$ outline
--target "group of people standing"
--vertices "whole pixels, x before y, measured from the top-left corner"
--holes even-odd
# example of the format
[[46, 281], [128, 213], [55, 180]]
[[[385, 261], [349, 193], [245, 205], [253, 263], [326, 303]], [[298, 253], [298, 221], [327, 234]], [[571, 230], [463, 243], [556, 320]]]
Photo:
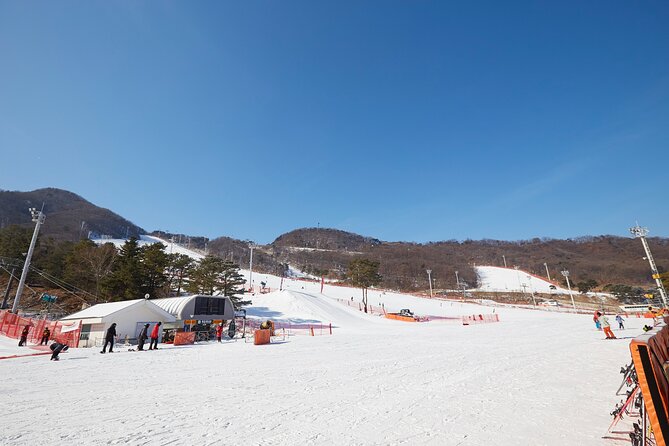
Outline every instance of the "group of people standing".
[[[594, 321], [597, 329], [602, 330], [606, 336], [606, 339], [617, 339], [613, 332], [609, 321], [607, 316], [601, 311], [596, 311], [593, 317], [593, 321]], [[620, 314], [617, 314], [615, 318], [619, 325], [619, 329], [624, 330], [624, 320]]]
[[[23, 329], [20, 336], [18, 347], [26, 346], [27, 342], [27, 338], [30, 331], [31, 325], [27, 324]], [[42, 334], [41, 340], [39, 345], [47, 345], [51, 335], [51, 333], [48, 327], [45, 327]]]
[[[116, 327], [117, 323], [112, 323], [110, 327], [107, 330], [105, 336], [105, 342], [102, 350], [100, 353], [104, 354], [107, 352], [107, 348], [109, 345], [109, 353], [113, 353], [114, 342], [117, 337]], [[160, 333], [161, 322], [157, 322], [157, 323], [152, 330], [150, 336], [150, 343], [149, 350], [157, 350]], [[146, 323], [140, 332], [138, 339], [138, 344], [137, 351], [144, 351], [144, 345], [148, 337], [148, 329], [151, 324]]]
[[[49, 346], [52, 353], [50, 360], [59, 361], [59, 354], [63, 351], [68, 351], [69, 345], [56, 341]], [[27, 342], [27, 338], [30, 332], [31, 327], [30, 323], [24, 326], [24, 327], [21, 333], [18, 346], [21, 347], [26, 346]], [[47, 346], [51, 336], [51, 332], [49, 328], [45, 327], [42, 333], [39, 345]]]

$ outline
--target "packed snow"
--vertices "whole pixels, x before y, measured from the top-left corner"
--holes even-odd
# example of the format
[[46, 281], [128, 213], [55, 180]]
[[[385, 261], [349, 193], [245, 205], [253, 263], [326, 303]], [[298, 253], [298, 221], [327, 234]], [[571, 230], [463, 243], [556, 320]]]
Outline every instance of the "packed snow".
[[[136, 352], [117, 344], [114, 354], [101, 355], [96, 349], [72, 349], [56, 363], [46, 355], [1, 360], [0, 394], [5, 396], [11, 409], [4, 411], [0, 444], [26, 445], [41, 444], [83, 444], [316, 445], [588, 445], [612, 444], [603, 438], [611, 420], [609, 413], [620, 398], [614, 395], [621, 380], [620, 367], [630, 361], [629, 339], [640, 334], [644, 319], [628, 318], [626, 330], [614, 330], [621, 340], [605, 341], [589, 315], [563, 314], [516, 308], [495, 308], [501, 322], [476, 325], [437, 322], [406, 323], [364, 313], [345, 303], [360, 301], [361, 290], [327, 284], [304, 281], [253, 273], [254, 283], [265, 281], [272, 292], [252, 295], [248, 317], [298, 323], [333, 324], [333, 334], [287, 336], [270, 345], [256, 346], [244, 339], [175, 347], [163, 345], [156, 351]], [[455, 316], [492, 312], [492, 308], [453, 301], [429, 299], [371, 289], [369, 304], [381, 304], [390, 311], [408, 308], [418, 315]], [[0, 342], [1, 351], [16, 351], [15, 340]]]

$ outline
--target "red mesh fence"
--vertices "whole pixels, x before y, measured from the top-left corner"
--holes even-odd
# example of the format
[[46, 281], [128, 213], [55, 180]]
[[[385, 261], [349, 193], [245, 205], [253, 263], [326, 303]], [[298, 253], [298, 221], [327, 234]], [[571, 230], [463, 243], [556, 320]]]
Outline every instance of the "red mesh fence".
[[67, 345], [71, 347], [78, 347], [81, 328], [80, 322], [65, 322], [42, 319], [22, 317], [5, 310], [0, 310], [0, 334], [12, 338], [19, 339], [23, 330], [27, 325], [29, 329], [27, 340], [27, 344], [39, 344], [42, 338], [45, 328], [49, 328], [50, 333], [49, 337], [49, 341], [56, 341]]
[[[276, 334], [283, 333], [287, 335], [309, 335], [313, 336], [322, 335], [329, 335], [333, 334], [333, 329], [332, 324], [314, 323], [295, 324], [290, 322], [273, 321]], [[252, 319], [247, 319], [246, 323], [246, 327], [252, 331], [255, 330], [260, 329], [260, 325], [264, 321]]]
[[480, 324], [484, 323], [488, 323], [499, 322], [499, 316], [496, 314], [478, 314], [474, 315], [462, 316], [462, 321], [463, 325]]

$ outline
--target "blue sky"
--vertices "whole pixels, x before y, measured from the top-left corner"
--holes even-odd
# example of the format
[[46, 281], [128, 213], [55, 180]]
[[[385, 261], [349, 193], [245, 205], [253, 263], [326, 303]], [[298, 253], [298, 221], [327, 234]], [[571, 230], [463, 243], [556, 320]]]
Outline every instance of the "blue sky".
[[660, 1], [464, 2], [259, 1], [135, 2], [21, 2], [0, 0], [0, 149], [3, 155], [0, 189], [25, 191], [43, 187], [63, 187], [144, 227], [212, 237], [223, 235], [265, 243], [290, 230], [302, 227], [332, 227], [392, 241], [432, 241], [452, 239], [518, 239], [608, 234], [624, 235], [637, 220], [655, 235], [669, 236], [667, 197], [669, 140], [669, 4]]

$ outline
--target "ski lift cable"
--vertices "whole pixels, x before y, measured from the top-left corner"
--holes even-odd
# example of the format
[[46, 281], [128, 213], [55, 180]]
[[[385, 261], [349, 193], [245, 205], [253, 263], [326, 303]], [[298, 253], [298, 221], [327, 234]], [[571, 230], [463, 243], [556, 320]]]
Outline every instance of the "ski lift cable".
[[[58, 287], [82, 300], [82, 301], [87, 303], [87, 301], [80, 296], [78, 294], [71, 290], [72, 289], [80, 293], [85, 294], [97, 299], [97, 296], [91, 293], [79, 288], [53, 276], [32, 266], [29, 268], [38, 274]], [[71, 289], [65, 288], [70, 287]]]

